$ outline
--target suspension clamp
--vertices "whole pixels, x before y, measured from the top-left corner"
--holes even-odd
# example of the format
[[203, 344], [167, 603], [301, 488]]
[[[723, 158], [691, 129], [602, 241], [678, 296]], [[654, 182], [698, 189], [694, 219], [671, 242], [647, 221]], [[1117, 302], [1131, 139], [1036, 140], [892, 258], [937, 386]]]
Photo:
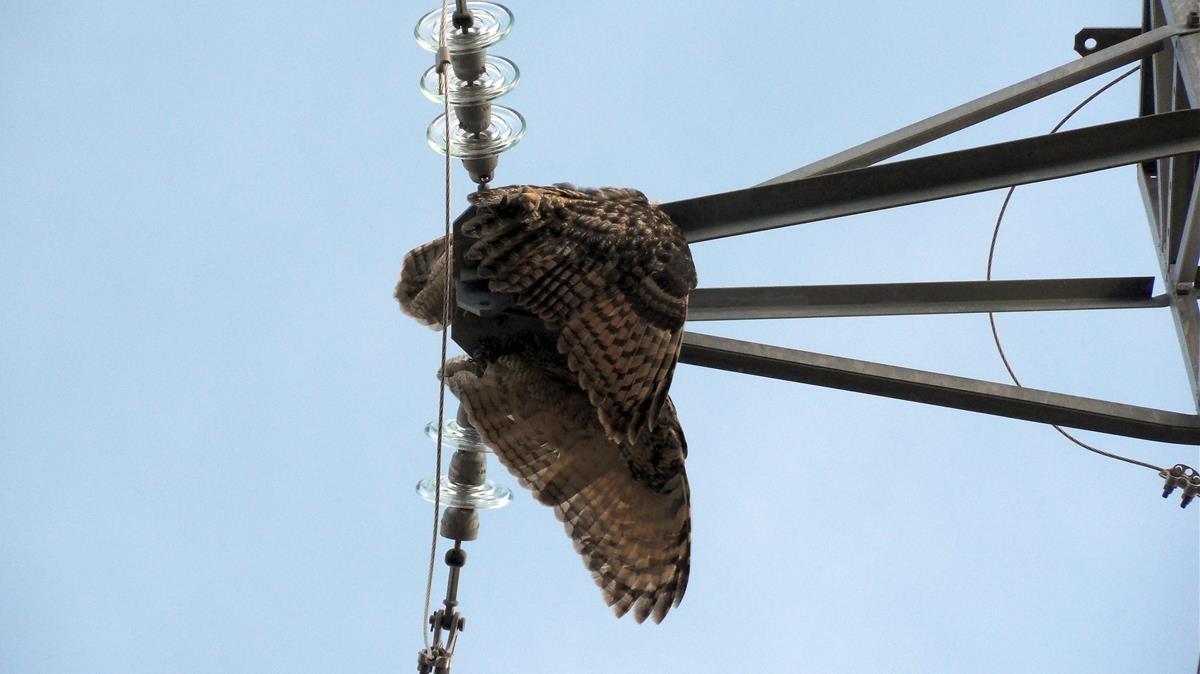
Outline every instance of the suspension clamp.
[[1192, 467], [1182, 464], [1176, 464], [1172, 469], [1160, 471], [1159, 475], [1165, 479], [1162, 495], [1165, 499], [1177, 488], [1184, 490], [1182, 491], [1180, 507], [1185, 509], [1195, 497], [1200, 494], [1200, 474]]

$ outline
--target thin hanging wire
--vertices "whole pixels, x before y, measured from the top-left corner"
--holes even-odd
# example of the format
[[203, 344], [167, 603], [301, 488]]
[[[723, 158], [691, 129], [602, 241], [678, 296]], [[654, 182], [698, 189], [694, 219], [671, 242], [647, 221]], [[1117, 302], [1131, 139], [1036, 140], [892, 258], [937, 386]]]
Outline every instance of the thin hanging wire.
[[446, 54], [447, 20], [449, 13], [448, 0], [443, 0], [439, 31], [438, 70], [439, 78], [439, 88], [444, 104], [444, 111], [446, 146], [444, 172], [444, 234], [445, 238], [442, 321], [436, 447], [436, 465], [432, 531], [421, 630], [425, 648], [430, 649], [430, 609], [438, 540], [438, 526], [440, 518], [443, 453], [443, 431], [445, 415], [445, 400], [446, 386], [443, 374], [447, 359], [449, 330], [451, 321], [453, 246], [451, 231], [451, 205], [452, 149], [450, 122], [450, 104], [448, 92], [448, 63], [442, 61]]
[[[1147, 468], [1162, 473], [1164, 469], [1149, 463], [1108, 452], [1083, 442], [1059, 426], [1052, 424], [1053, 428], [1068, 440], [1084, 449], [1106, 457]], [[1052, 134], [1057, 132], [1078, 112], [1093, 100], [1112, 87], [1139, 70], [1139, 66], [1131, 69], [1109, 82], [1086, 98], [1058, 122], [1050, 132]], [[998, 235], [1004, 216], [1016, 186], [1012, 186], [1008, 189], [997, 217], [992, 235], [987, 262], [987, 280], [992, 280], [993, 264]], [[1004, 366], [1013, 382], [1018, 386], [1023, 386], [1011, 365], [1003, 348], [999, 337], [994, 313], [989, 312], [988, 317], [994, 342]]]

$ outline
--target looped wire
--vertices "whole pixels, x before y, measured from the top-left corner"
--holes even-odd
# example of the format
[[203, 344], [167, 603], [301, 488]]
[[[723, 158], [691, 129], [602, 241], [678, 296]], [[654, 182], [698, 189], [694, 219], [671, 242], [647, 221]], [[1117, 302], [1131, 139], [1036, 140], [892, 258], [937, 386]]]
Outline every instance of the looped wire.
[[[1164, 469], [1149, 463], [1108, 452], [1083, 442], [1057, 424], [1050, 425], [1068, 440], [1082, 448], [1105, 457], [1144, 467], [1163, 474]], [[1137, 66], [1120, 75], [1091, 94], [1075, 107], [1054, 126], [1050, 134], [1056, 133], [1078, 112], [1098, 96], [1139, 70], [1141, 66]], [[1017, 186], [1010, 186], [1007, 191], [996, 220], [988, 253], [986, 279], [992, 280], [993, 265], [999, 230], [1008, 206]], [[989, 312], [988, 317], [995, 346], [1005, 368], [1014, 384], [1023, 387], [1008, 359], [999, 337], [994, 313]]]

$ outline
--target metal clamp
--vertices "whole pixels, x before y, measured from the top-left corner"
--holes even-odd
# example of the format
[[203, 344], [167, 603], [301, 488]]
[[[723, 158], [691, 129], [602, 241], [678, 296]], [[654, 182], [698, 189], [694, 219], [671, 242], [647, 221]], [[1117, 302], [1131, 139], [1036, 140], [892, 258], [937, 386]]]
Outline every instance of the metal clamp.
[[[441, 489], [441, 503], [448, 505], [442, 514], [439, 535], [453, 542], [453, 547], [446, 551], [444, 559], [449, 571], [443, 607], [432, 614], [429, 620], [429, 628], [433, 634], [431, 645], [418, 653], [418, 671], [422, 674], [448, 674], [459, 635], [465, 629], [466, 619], [458, 610], [458, 593], [461, 571], [467, 560], [466, 552], [462, 547], [463, 542], [478, 539], [479, 523], [478, 510], [502, 507], [511, 500], [511, 491], [486, 479], [486, 448], [468, 420], [464, 409], [460, 408], [455, 420], [444, 423], [440, 432], [445, 444], [457, 448], [450, 460], [449, 472], [439, 481], [425, 480], [418, 484], [418, 492], [431, 501], [437, 489]], [[426, 431], [433, 438], [439, 433], [434, 423]]]
[[457, 595], [460, 571], [466, 560], [466, 553], [461, 547], [461, 541], [456, 539], [454, 548], [447, 551], [445, 560], [450, 569], [447, 591], [443, 609], [439, 609], [431, 615], [429, 621], [433, 636], [433, 641], [431, 646], [418, 653], [418, 673], [423, 674], [449, 674], [458, 636], [465, 629], [466, 619], [457, 610]]
[[1180, 508], [1186, 508], [1195, 497], [1200, 494], [1200, 474], [1192, 467], [1182, 464], [1176, 464], [1172, 469], [1160, 471], [1160, 475], [1165, 481], [1162, 496], [1166, 499], [1177, 487], [1182, 489]]

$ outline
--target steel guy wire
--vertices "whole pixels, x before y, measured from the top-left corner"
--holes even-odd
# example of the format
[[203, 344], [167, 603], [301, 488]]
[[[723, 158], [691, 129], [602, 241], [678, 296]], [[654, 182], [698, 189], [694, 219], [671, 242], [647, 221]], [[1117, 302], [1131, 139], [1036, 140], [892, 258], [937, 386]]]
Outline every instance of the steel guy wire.
[[447, 359], [449, 329], [451, 320], [453, 247], [451, 232], [451, 214], [452, 140], [450, 124], [450, 101], [447, 70], [449, 66], [446, 45], [447, 34], [448, 0], [443, 0], [439, 31], [439, 47], [436, 58], [440, 92], [443, 96], [446, 145], [444, 173], [444, 212], [445, 260], [441, 336], [436, 447], [436, 468], [432, 531], [421, 629], [425, 648], [430, 649], [429, 630], [430, 610], [433, 580], [435, 574], [438, 530], [440, 515], [443, 454], [443, 437], [445, 413], [445, 396], [446, 388], [444, 370]]

